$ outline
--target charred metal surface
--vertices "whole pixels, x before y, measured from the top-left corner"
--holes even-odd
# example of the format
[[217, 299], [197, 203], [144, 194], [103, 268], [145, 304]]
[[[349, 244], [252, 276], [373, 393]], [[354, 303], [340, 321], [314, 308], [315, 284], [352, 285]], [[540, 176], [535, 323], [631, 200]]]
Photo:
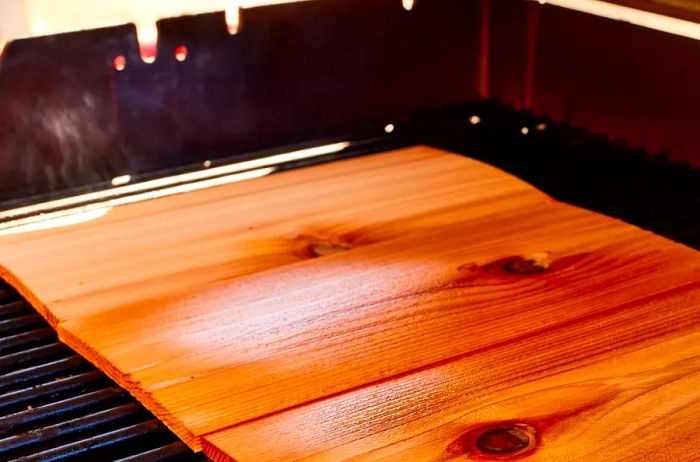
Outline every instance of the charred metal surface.
[[[144, 63], [139, 56], [134, 27], [130, 25], [14, 41], [8, 44], [0, 65], [0, 208], [35, 201], [31, 196], [59, 195], [92, 187], [107, 187], [113, 177], [127, 174], [137, 177], [161, 170], [308, 139], [355, 132], [362, 126], [422, 110], [476, 98], [480, 2], [459, 0], [418, 1], [410, 12], [403, 9], [401, 0], [316, 0], [242, 10], [240, 31], [234, 36], [228, 33], [223, 12], [159, 20], [158, 58], [151, 64]], [[174, 49], [181, 44], [189, 49], [186, 61], [175, 60]], [[125, 56], [125, 68], [118, 72], [112, 64], [115, 56]]]

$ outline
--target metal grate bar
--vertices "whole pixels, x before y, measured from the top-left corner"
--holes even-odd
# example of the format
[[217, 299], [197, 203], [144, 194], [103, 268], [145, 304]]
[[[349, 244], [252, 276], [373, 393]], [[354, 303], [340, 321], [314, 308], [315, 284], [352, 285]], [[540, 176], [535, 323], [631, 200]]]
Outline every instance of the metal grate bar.
[[33, 329], [44, 325], [44, 320], [36, 313], [32, 313], [0, 321], [0, 335], [8, 335]]
[[0, 377], [0, 392], [4, 392], [8, 389], [26, 385], [42, 379], [50, 379], [67, 375], [78, 370], [86, 370], [90, 365], [81, 357], [77, 355], [72, 356], [54, 361], [5, 374]]
[[[184, 456], [191, 452], [189, 448], [182, 442], [179, 441], [165, 446], [121, 459], [114, 462], [156, 462], [167, 461], [173, 458]], [[193, 460], [209, 460], [202, 456]]]
[[104, 433], [62, 446], [57, 447], [30, 455], [11, 459], [7, 462], [50, 462], [63, 461], [80, 455], [84, 453], [127, 442], [142, 437], [151, 436], [155, 433], [164, 431], [162, 424], [157, 420], [153, 419], [148, 421]]
[[49, 361], [53, 359], [73, 354], [71, 350], [61, 343], [56, 342], [0, 357], [0, 372], [13, 368], [17, 368]]
[[92, 370], [84, 373], [54, 380], [27, 388], [0, 395], [0, 412], [10, 409], [17, 409], [21, 406], [25, 406], [42, 398], [55, 398], [63, 394], [76, 390], [86, 391], [99, 385], [105, 382], [105, 376], [99, 371]]
[[17, 351], [21, 348], [29, 348], [43, 344], [55, 339], [55, 332], [49, 326], [2, 338], [0, 338], [0, 354], [13, 353]]
[[143, 411], [140, 405], [134, 402], [122, 405], [77, 418], [64, 421], [57, 424], [47, 426], [22, 433], [0, 440], [0, 450], [9, 451], [14, 451], [20, 449], [39, 443], [47, 443], [59, 438], [63, 438], [83, 431], [89, 429], [134, 416]]
[[[30, 306], [23, 300], [13, 300], [8, 297], [7, 296], [7, 300], [0, 300], [0, 319], [6, 319], [15, 317], [24, 314], [29, 314], [32, 312]], [[5, 290], [3, 292], [7, 293], [9, 291]]]

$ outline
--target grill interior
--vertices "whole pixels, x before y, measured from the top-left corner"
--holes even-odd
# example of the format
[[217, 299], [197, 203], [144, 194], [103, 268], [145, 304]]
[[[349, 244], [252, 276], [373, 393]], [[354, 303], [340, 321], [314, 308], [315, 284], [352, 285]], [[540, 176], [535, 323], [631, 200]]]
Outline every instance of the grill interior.
[[[417, 135], [417, 141], [463, 154], [486, 162], [515, 175], [561, 201], [576, 205], [618, 218], [696, 249], [700, 249], [700, 170], [684, 164], [671, 161], [667, 153], [650, 153], [640, 147], [629, 146], [625, 141], [611, 138], [525, 111], [519, 111], [510, 106], [491, 101], [449, 108], [421, 118], [413, 130]], [[472, 124], [469, 119], [476, 114], [480, 123]]]
[[[698, 249], [700, 242], [700, 172], [684, 165], [672, 163], [663, 155], [651, 155], [643, 150], [577, 128], [491, 101], [449, 108], [397, 122], [392, 133], [360, 143], [346, 155], [357, 155], [419, 143], [444, 148], [482, 160], [515, 174], [558, 199], [617, 217]], [[162, 424], [123, 390], [93, 366], [58, 341], [56, 334], [16, 291], [0, 280], [0, 461], [147, 461], [190, 462], [207, 460], [204, 456], [193, 453]]]

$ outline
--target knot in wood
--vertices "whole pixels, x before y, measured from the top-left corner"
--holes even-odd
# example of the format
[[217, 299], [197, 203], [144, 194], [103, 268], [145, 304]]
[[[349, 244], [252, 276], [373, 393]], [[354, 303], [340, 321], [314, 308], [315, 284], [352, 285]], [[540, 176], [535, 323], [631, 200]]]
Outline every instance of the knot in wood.
[[534, 275], [542, 273], [548, 269], [552, 263], [552, 259], [549, 253], [539, 253], [526, 257], [518, 256], [507, 259], [503, 264], [503, 271], [513, 274], [524, 275]]
[[329, 255], [346, 251], [350, 249], [350, 246], [342, 243], [322, 242], [317, 242], [309, 245], [308, 250], [311, 256], [315, 257], [319, 257]]
[[519, 452], [526, 448], [530, 445], [530, 437], [524, 429], [514, 426], [491, 429], [486, 431], [477, 437], [475, 443], [476, 449], [485, 454], [510, 454]]

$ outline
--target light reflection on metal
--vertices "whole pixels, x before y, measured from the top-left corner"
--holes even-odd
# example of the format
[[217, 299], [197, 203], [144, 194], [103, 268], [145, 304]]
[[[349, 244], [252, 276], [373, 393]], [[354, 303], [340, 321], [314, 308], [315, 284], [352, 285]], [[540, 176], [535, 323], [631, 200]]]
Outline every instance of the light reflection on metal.
[[185, 184], [180, 184], [175, 186], [123, 197], [114, 198], [100, 202], [94, 203], [59, 211], [34, 215], [24, 218], [0, 224], [0, 236], [5, 235], [63, 227], [87, 222], [104, 216], [113, 208], [119, 206], [208, 188], [262, 177], [273, 173], [276, 169], [272, 167], [268, 167]]
[[240, 6], [238, 1], [232, 0], [228, 0], [226, 4], [225, 11], [225, 20], [227, 25], [227, 29], [229, 34], [233, 35], [237, 33], [240, 26]]
[[130, 183], [131, 179], [131, 175], [124, 175], [115, 177], [111, 180], [111, 184], [114, 186], [119, 186], [124, 185]]
[[75, 210], [60, 212], [56, 214], [50, 214], [50, 217], [41, 215], [36, 217], [34, 221], [4, 227], [0, 224], [0, 236], [64, 227], [83, 223], [97, 219], [106, 215], [112, 209], [109, 207], [102, 207], [83, 211], [81, 210]]
[[179, 46], [175, 48], [174, 55], [175, 59], [180, 62], [184, 62], [187, 58], [188, 54], [188, 50], [186, 46], [182, 45]]
[[628, 7], [609, 3], [598, 0], [540, 0], [540, 3], [553, 5], [567, 8], [608, 18], [628, 22], [637, 25], [657, 30], [698, 40], [700, 40], [700, 24]]
[[76, 205], [88, 202], [104, 200], [114, 197], [137, 193], [180, 184], [187, 183], [258, 168], [278, 165], [283, 163], [309, 159], [340, 152], [350, 146], [350, 142], [339, 142], [270, 156], [196, 171], [112, 188], [32, 205], [0, 212], [0, 220], [4, 220]]
[[136, 22], [136, 33], [141, 59], [146, 63], [151, 63], [155, 62], [157, 51], [157, 47], [158, 33], [155, 22], [150, 21]]
[[119, 55], [115, 57], [113, 61], [113, 65], [116, 71], [121, 71], [125, 69], [126, 65], [126, 60], [125, 56], [121, 55]]

